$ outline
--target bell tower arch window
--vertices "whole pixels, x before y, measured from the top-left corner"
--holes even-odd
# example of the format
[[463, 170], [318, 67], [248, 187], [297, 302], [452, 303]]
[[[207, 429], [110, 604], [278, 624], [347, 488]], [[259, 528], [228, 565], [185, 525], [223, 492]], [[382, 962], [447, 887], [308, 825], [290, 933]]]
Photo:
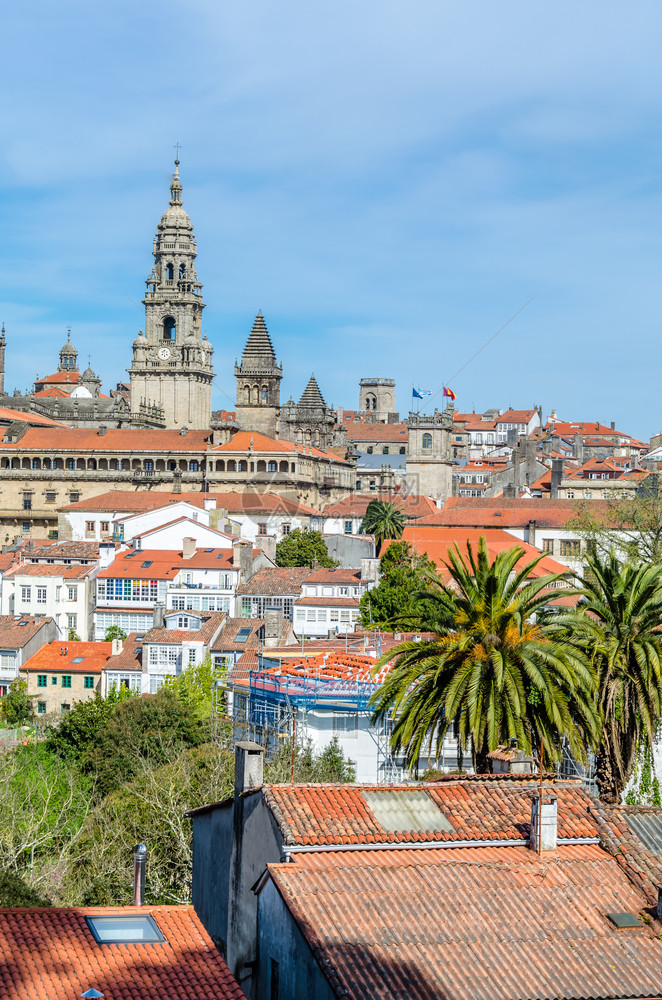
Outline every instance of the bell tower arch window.
[[181, 263], [179, 267], [179, 278], [180, 280], [184, 278], [186, 273], [186, 268], [185, 264]]
[[166, 281], [173, 281], [174, 270], [172, 262], [166, 265]]
[[171, 341], [175, 339], [176, 333], [176, 322], [174, 318], [168, 315], [163, 322], [163, 340], [167, 340]]

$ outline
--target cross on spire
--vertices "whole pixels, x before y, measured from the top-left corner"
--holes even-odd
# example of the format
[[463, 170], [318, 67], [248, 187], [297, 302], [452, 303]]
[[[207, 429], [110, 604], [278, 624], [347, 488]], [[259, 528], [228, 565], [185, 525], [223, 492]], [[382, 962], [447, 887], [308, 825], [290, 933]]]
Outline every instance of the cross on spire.
[[175, 148], [176, 152], [176, 156], [175, 163], [178, 164], [179, 162], [179, 149], [181, 148], [181, 144], [177, 141], [173, 148]]

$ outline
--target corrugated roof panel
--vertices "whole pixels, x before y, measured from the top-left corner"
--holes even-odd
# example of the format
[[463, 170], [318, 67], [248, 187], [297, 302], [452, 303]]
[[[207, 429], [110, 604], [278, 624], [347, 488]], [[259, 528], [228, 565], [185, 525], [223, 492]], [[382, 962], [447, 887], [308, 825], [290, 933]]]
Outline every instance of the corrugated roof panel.
[[655, 855], [662, 855], [662, 815], [656, 814], [641, 813], [639, 814], [626, 814], [626, 821], [631, 830], [635, 833], [648, 849]]
[[382, 828], [393, 832], [398, 831], [451, 832], [453, 827], [449, 820], [433, 801], [425, 790], [414, 789], [394, 791], [363, 791], [362, 795], [366, 803]]

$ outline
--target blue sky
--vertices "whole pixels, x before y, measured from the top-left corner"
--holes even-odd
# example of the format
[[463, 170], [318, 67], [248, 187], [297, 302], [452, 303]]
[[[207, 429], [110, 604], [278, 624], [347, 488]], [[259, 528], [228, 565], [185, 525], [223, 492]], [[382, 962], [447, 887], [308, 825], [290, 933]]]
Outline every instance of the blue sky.
[[37, 1], [3, 11], [2, 130], [0, 138], [3, 241], [0, 318], [8, 327], [7, 386], [23, 388], [55, 367], [68, 323], [84, 364], [89, 354], [107, 389], [124, 376], [138, 328], [155, 227], [167, 201], [174, 143], [179, 140], [184, 202], [198, 233], [198, 274], [204, 285], [204, 326], [215, 347], [215, 407], [228, 407], [235, 395], [232, 367], [260, 308], [286, 372], [281, 397], [299, 396], [313, 370], [328, 403], [354, 407], [361, 376], [396, 377], [400, 412], [409, 410], [412, 382], [437, 391], [531, 297], [528, 307], [451, 383], [461, 409], [540, 405], [566, 419], [615, 420], [621, 429], [646, 438], [662, 429], [660, 406], [661, 135], [662, 61], [659, 57], [662, 11], [658, 2], [499, 0], [335, 0], [331, 3], [197, 0], [99, 4]]

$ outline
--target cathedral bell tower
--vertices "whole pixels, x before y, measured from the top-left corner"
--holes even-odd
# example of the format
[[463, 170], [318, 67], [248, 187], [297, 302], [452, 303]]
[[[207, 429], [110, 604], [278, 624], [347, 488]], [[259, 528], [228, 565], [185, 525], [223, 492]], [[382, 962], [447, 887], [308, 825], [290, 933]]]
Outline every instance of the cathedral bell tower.
[[169, 206], [159, 221], [153, 244], [154, 267], [146, 282], [145, 307], [145, 330], [133, 341], [133, 362], [130, 368], [131, 410], [138, 418], [145, 408], [156, 405], [163, 409], [166, 428], [207, 429], [211, 419], [211, 385], [213, 377], [212, 357], [213, 349], [205, 336], [201, 337], [202, 289], [195, 270], [196, 240], [190, 218], [182, 206], [182, 187], [179, 177], [179, 160], [175, 160], [175, 172], [171, 181]]

